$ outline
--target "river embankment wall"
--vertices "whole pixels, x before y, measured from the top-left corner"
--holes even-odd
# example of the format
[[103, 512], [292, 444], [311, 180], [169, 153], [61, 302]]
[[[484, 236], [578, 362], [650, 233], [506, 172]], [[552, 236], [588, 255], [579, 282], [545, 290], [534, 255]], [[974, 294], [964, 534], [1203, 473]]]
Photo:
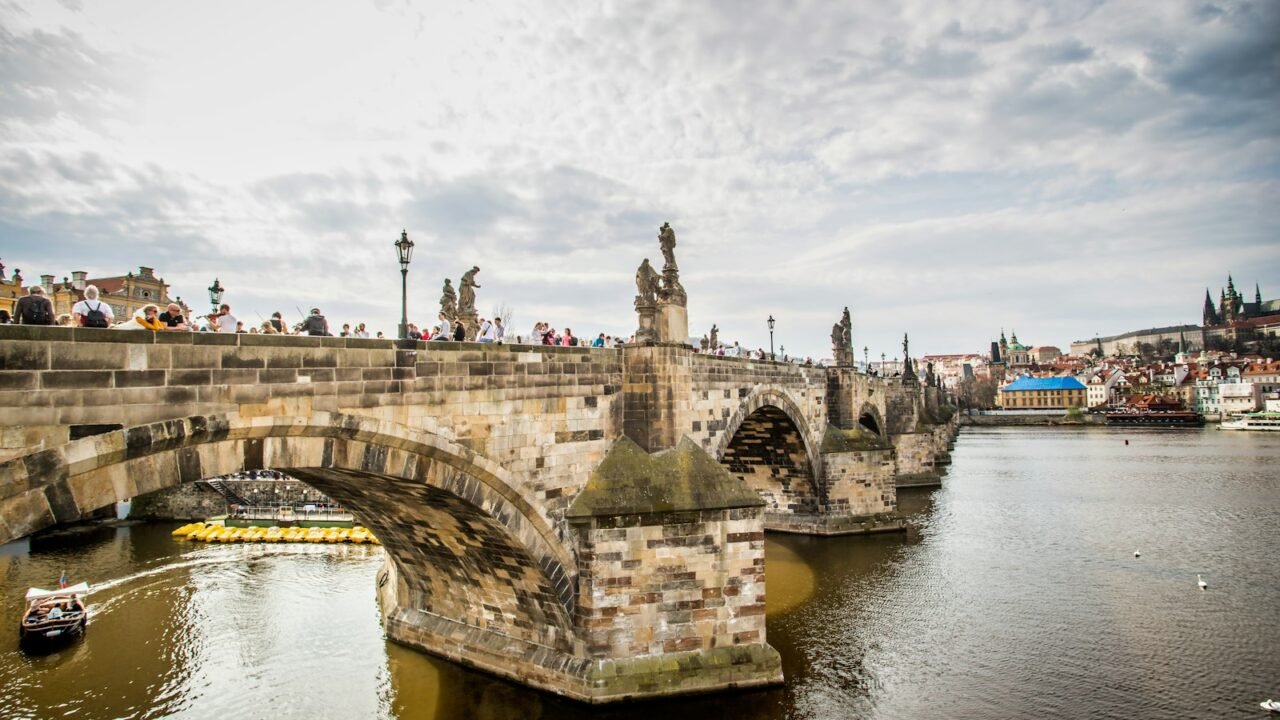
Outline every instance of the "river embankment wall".
[[1017, 426], [1077, 426], [1081, 427], [1102, 426], [1106, 425], [1105, 417], [1101, 415], [1082, 415], [1078, 416], [1039, 414], [1032, 415], [1024, 414], [993, 414], [971, 415], [961, 413], [959, 417], [959, 426], [990, 427]]

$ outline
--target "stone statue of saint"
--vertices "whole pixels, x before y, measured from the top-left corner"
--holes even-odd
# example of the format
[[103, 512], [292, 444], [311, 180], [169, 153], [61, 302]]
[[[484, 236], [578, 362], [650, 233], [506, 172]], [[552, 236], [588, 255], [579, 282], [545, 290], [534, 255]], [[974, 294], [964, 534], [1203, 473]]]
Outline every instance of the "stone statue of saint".
[[700, 340], [700, 347], [703, 352], [705, 352], [709, 349], [710, 345], [710, 341], [707, 335], [704, 335]]
[[676, 239], [674, 231], [668, 223], [664, 223], [659, 232], [659, 240], [660, 246], [664, 259], [664, 272], [679, 270], [674, 255], [674, 248], [676, 244]]
[[636, 304], [652, 305], [656, 303], [659, 290], [660, 277], [650, 264], [646, 257], [636, 272], [636, 281], [638, 293]]
[[904, 333], [903, 345], [904, 357], [909, 359], [909, 343], [908, 334]]
[[481, 269], [477, 266], [473, 266], [473, 268], [465, 273], [461, 279], [459, 285], [459, 292], [458, 315], [465, 317], [476, 313], [475, 304], [475, 289], [480, 287], [475, 281], [475, 276]]
[[842, 324], [838, 322], [832, 325], [831, 340], [833, 344], [833, 355], [836, 365], [841, 365], [845, 353], [843, 344], [844, 332]]
[[453, 287], [450, 279], [445, 279], [440, 302], [440, 312], [451, 321], [455, 320], [457, 316], [457, 296]]
[[843, 311], [842, 315], [841, 324], [843, 331], [843, 346], [849, 354], [849, 364], [852, 364], [852, 339], [851, 334], [852, 326], [851, 319], [848, 307], [846, 306]]
[[719, 347], [718, 334], [718, 326], [714, 323], [710, 332], [710, 337], [709, 341], [711, 349], [715, 349]]

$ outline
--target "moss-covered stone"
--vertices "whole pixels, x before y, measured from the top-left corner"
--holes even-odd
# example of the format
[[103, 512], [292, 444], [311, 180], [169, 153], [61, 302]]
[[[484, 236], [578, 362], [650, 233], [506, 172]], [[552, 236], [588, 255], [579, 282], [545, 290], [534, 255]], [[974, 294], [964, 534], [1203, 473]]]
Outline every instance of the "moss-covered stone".
[[742, 481], [732, 475], [703, 449], [685, 436], [674, 449], [648, 454], [627, 436], [621, 436], [613, 445], [566, 513], [567, 518], [581, 518], [764, 506], [764, 501]]
[[838, 453], [886, 449], [892, 446], [875, 433], [860, 427], [845, 429], [828, 426], [824, 435], [820, 452], [825, 453]]

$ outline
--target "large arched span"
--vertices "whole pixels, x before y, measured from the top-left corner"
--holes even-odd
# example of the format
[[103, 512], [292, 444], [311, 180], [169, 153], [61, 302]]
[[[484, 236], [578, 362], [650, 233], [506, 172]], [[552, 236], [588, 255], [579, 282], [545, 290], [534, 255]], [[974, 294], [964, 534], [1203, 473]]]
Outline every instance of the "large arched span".
[[751, 393], [731, 419], [716, 451], [717, 458], [735, 475], [741, 478], [766, 501], [770, 512], [797, 514], [816, 514], [820, 503], [817, 479], [819, 475], [819, 456], [814, 452], [808, 426], [795, 403], [782, 392], [766, 389]]
[[273, 467], [313, 485], [349, 508], [380, 537], [399, 569], [413, 607], [474, 627], [560, 649], [571, 648], [574, 598], [570, 556], [546, 521], [532, 507], [502, 467], [443, 437], [359, 416], [319, 413], [306, 417], [199, 416], [141, 426], [90, 437], [0, 464], [0, 486], [25, 490], [2, 499], [6, 516], [19, 522], [0, 528], [5, 540], [77, 518], [99, 507], [184, 482], [250, 469]]

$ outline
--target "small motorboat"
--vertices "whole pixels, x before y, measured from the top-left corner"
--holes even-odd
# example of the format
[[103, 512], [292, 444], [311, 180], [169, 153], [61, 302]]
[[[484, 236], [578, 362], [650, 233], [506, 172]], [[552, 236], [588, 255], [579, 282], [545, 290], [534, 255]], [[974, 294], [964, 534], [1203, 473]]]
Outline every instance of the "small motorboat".
[[1260, 703], [1262, 709], [1267, 710], [1273, 713], [1280, 713], [1280, 701], [1277, 701], [1269, 699]]
[[88, 611], [82, 597], [91, 591], [87, 582], [54, 590], [30, 588], [25, 595], [28, 606], [20, 621], [20, 644], [26, 649], [34, 649], [67, 642], [83, 635], [87, 624]]

